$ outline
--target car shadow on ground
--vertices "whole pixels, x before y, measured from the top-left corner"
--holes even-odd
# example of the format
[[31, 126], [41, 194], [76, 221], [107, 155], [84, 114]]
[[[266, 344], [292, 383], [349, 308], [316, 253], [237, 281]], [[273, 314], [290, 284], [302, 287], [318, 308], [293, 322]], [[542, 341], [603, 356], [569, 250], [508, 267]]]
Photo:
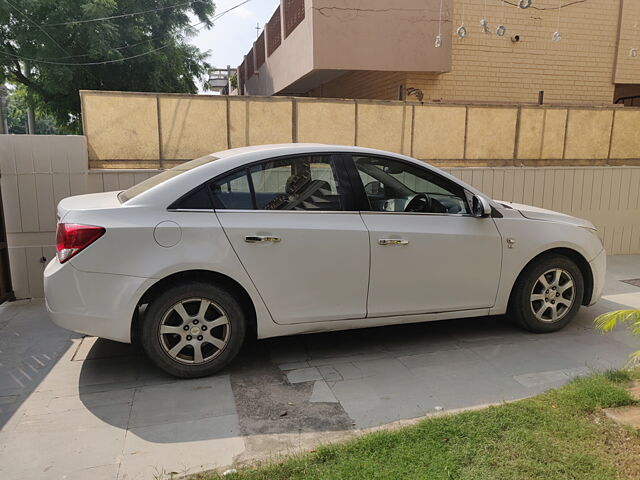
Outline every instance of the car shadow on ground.
[[28, 300], [4, 304], [0, 308], [0, 431], [20, 407], [38, 387], [60, 360], [61, 356], [71, 347], [72, 341], [77, 335], [59, 328], [52, 324], [43, 312], [41, 302]]
[[[189, 380], [174, 379], [156, 368], [135, 345], [124, 345], [97, 339], [83, 358], [78, 388], [80, 399], [86, 408], [105, 422], [128, 430], [151, 443], [186, 442], [243, 436], [332, 432], [377, 425], [400, 419], [417, 417], [432, 412], [439, 406], [450, 409], [524, 397], [560, 385], [576, 374], [622, 366], [635, 343], [622, 335], [600, 336], [593, 328], [593, 318], [600, 313], [625, 306], [602, 300], [597, 306], [582, 310], [576, 319], [563, 331], [545, 335], [532, 334], [515, 327], [504, 317], [485, 317], [294, 336], [247, 342], [237, 359], [227, 369], [212, 377]], [[318, 387], [322, 387], [331, 398], [315, 398]], [[358, 372], [358, 376], [349, 377], [345, 367]]]

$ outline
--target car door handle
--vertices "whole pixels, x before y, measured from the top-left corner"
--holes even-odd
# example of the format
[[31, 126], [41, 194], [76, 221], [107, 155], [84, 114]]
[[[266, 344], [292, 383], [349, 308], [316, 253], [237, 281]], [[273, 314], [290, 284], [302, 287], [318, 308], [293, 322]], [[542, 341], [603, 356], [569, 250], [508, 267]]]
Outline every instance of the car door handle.
[[281, 241], [281, 237], [271, 236], [264, 236], [256, 235], [254, 236], [245, 236], [245, 242], [248, 243], [277, 243]]
[[378, 239], [378, 244], [382, 246], [397, 245], [408, 245], [410, 241], [403, 239]]

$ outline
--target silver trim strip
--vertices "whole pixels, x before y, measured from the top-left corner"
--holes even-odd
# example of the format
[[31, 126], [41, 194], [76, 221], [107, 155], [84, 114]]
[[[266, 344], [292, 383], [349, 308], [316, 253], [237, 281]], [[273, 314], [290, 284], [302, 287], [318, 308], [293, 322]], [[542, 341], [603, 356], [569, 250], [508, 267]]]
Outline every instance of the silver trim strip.
[[407, 215], [428, 216], [451, 217], [461, 217], [478, 218], [470, 214], [450, 214], [422, 212], [398, 212], [376, 211], [339, 211], [295, 210], [270, 210], [248, 209], [168, 209], [169, 212], [188, 213], [216, 213], [220, 214], [227, 213], [255, 213], [282, 214], [349, 214], [372, 215]]
[[306, 210], [262, 210], [258, 209], [254, 210], [226, 209], [219, 209], [214, 211], [218, 214], [231, 213], [255, 213], [282, 214], [312, 214], [316, 215], [321, 214], [358, 214], [361, 212], [355, 211], [328, 211]]
[[215, 209], [167, 209], [168, 212], [178, 212], [197, 213], [215, 213]]

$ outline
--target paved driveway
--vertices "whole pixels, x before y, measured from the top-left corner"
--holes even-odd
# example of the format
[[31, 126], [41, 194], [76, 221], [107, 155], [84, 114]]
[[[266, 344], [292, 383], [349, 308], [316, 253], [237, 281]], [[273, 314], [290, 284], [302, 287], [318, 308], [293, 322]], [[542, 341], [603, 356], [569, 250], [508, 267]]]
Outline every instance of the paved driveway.
[[435, 413], [525, 397], [562, 384], [578, 374], [625, 365], [628, 354], [640, 344], [621, 330], [605, 337], [593, 332], [592, 320], [598, 313], [628, 306], [640, 307], [640, 288], [619, 281], [640, 277], [640, 256], [611, 257], [605, 298], [593, 308], [582, 309], [577, 319], [565, 330], [551, 335], [533, 335], [518, 330], [502, 319], [482, 318], [284, 338], [250, 343], [230, 370], [211, 378], [178, 381], [156, 370], [135, 347], [70, 334], [48, 322], [41, 301], [17, 302], [0, 307], [0, 479], [44, 478], [138, 479], [221, 467], [303, 449], [315, 444], [353, 435], [365, 429]]

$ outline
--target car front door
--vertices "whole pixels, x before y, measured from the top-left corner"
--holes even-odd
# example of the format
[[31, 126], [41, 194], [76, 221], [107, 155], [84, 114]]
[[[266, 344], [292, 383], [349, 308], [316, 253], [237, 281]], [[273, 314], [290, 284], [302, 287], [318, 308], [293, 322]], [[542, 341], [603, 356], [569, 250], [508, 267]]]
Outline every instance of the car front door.
[[345, 157], [325, 155], [313, 155], [278, 158], [260, 162], [212, 182], [211, 187], [217, 216], [234, 249], [276, 322], [283, 324], [365, 318], [369, 268], [369, 236], [361, 216], [352, 206], [349, 180], [342, 166]]
[[477, 218], [471, 215], [467, 195], [462, 187], [434, 171], [403, 160], [384, 157], [353, 155], [353, 164], [362, 183], [361, 200], [366, 210], [360, 213], [370, 234], [371, 260], [368, 317], [404, 315], [488, 308], [494, 304], [500, 276], [502, 249], [500, 236], [492, 218]]

